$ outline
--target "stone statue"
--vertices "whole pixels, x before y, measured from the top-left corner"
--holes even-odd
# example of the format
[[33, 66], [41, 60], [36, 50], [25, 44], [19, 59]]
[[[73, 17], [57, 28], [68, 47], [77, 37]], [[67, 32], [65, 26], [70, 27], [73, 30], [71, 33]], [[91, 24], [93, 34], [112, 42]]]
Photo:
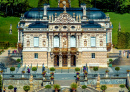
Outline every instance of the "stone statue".
[[87, 41], [85, 39], [84, 44], [84, 46], [87, 46]]
[[64, 7], [64, 13], [66, 13], [66, 1], [61, 2], [63, 3]]
[[100, 81], [100, 74], [98, 74], [97, 81]]

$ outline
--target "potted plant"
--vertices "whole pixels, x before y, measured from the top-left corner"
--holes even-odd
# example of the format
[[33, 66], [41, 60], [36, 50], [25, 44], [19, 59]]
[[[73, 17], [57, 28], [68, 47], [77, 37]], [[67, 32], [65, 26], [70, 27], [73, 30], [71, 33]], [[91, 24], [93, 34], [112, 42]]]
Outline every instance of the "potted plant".
[[46, 75], [46, 71], [44, 71], [42, 73], [44, 77]]
[[[15, 72], [15, 67], [11, 67], [10, 70], [12, 73], [13, 73], [14, 70]], [[15, 76], [12, 74], [12, 78], [13, 77]]]
[[21, 61], [21, 59], [17, 59], [17, 62], [20, 63]]
[[54, 69], [56, 68], [52, 67], [51, 66], [50, 71], [54, 72], [56, 70]]
[[1, 70], [0, 72], [2, 75], [3, 71], [3, 70]]
[[37, 67], [32, 67], [32, 71], [36, 72], [35, 73], [33, 76], [33, 77], [37, 77], [36, 76]]
[[52, 72], [49, 74], [52, 76], [55, 74]]
[[122, 83], [119, 87], [121, 88], [121, 92], [125, 92], [123, 91], [122, 90], [123, 87], [124, 89], [125, 85], [123, 84]]
[[22, 78], [24, 78], [24, 75], [25, 71], [22, 71]]
[[12, 90], [14, 88], [11, 84], [10, 86], [9, 84], [8, 89]]
[[76, 67], [75, 70], [76, 72], [80, 71], [80, 68]]
[[76, 75], [79, 75], [81, 73], [77, 72]]
[[85, 89], [88, 87], [86, 85], [82, 85], [82, 89], [84, 89], [84, 91], [85, 92]]
[[[95, 74], [97, 70], [98, 72], [98, 67], [93, 67], [93, 69], [95, 72]], [[93, 75], [96, 77], [97, 75], [98, 74]]]
[[104, 71], [107, 73], [110, 71], [108, 70]]
[[71, 90], [74, 92], [76, 92], [76, 90], [78, 86], [76, 83], [72, 83], [71, 86]]
[[60, 85], [58, 84], [54, 84], [53, 86], [55, 90], [55, 92], [58, 92], [59, 88], [60, 90]]
[[24, 91], [27, 92], [30, 90], [30, 86], [26, 85], [24, 86], [23, 87]]
[[88, 74], [86, 70], [84, 72], [85, 77], [86, 75], [87, 77], [87, 73]]
[[48, 89], [48, 91], [49, 92], [49, 90], [50, 88], [51, 90], [51, 85], [46, 85], [45, 88]]
[[120, 67], [115, 67], [115, 69], [117, 72], [117, 77], [118, 75], [119, 77], [118, 72], [120, 69]]
[[51, 80], [55, 79], [53, 78], [55, 77], [51, 76]]
[[104, 92], [105, 92], [106, 88], [107, 89], [106, 85], [102, 85], [100, 89]]

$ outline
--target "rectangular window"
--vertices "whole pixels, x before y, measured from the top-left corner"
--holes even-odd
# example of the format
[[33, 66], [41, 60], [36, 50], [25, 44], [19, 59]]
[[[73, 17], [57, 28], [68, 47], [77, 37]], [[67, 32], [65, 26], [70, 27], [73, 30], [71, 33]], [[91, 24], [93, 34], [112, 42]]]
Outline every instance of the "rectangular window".
[[34, 58], [37, 59], [38, 57], [38, 53], [34, 53]]
[[91, 47], [96, 47], [96, 38], [95, 37], [91, 37]]
[[95, 58], [95, 53], [90, 54], [92, 55], [92, 58]]
[[39, 37], [34, 37], [34, 47], [38, 47], [39, 45]]

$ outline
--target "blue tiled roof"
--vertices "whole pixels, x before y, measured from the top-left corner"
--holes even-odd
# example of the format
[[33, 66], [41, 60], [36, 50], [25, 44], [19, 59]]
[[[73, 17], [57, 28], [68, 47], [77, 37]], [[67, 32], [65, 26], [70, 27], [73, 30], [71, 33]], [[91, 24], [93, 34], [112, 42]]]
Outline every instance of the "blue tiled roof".
[[[89, 20], [90, 19], [102, 19], [106, 18], [105, 14], [101, 11], [99, 10], [101, 9], [93, 8], [87, 8], [86, 10], [86, 14]], [[26, 17], [24, 18], [35, 18], [33, 19], [37, 18], [42, 19], [44, 14], [43, 10], [44, 12], [44, 9], [42, 8], [32, 8], [34, 9], [30, 9], [30, 11], [25, 12], [24, 16]], [[59, 16], [61, 12], [62, 14], [64, 10], [65, 9], [61, 8], [57, 7], [59, 8], [47, 8], [47, 15], [49, 19], [49, 16], [55, 15], [56, 12], [58, 17]], [[71, 15], [72, 17], [74, 12], [75, 14], [76, 15], [80, 15], [82, 19], [83, 13], [83, 9], [81, 8], [66, 8], [67, 13]]]
[[101, 25], [99, 24], [95, 24], [94, 21], [90, 21], [89, 23], [82, 23], [81, 26], [83, 28], [101, 28]]
[[38, 21], [36, 21], [36, 22], [29, 25], [28, 28], [48, 28], [48, 24], [46, 23], [42, 23]]

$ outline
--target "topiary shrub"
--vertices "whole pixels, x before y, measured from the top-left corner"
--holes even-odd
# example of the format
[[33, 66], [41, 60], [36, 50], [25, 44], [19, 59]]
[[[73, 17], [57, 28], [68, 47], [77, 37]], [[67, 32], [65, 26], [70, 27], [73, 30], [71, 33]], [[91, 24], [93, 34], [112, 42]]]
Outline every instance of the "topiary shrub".
[[21, 59], [17, 59], [17, 62], [20, 63], [21, 61]]
[[30, 86], [26, 85], [24, 86], [23, 87], [24, 91], [28, 92], [30, 90]]
[[80, 71], [80, 68], [76, 67], [75, 70], [76, 71]]
[[11, 84], [10, 86], [9, 84], [8, 89], [12, 90], [14, 88]]
[[55, 71], [55, 69], [56, 68], [52, 67], [51, 66], [50, 71], [54, 72], [52, 71]]

